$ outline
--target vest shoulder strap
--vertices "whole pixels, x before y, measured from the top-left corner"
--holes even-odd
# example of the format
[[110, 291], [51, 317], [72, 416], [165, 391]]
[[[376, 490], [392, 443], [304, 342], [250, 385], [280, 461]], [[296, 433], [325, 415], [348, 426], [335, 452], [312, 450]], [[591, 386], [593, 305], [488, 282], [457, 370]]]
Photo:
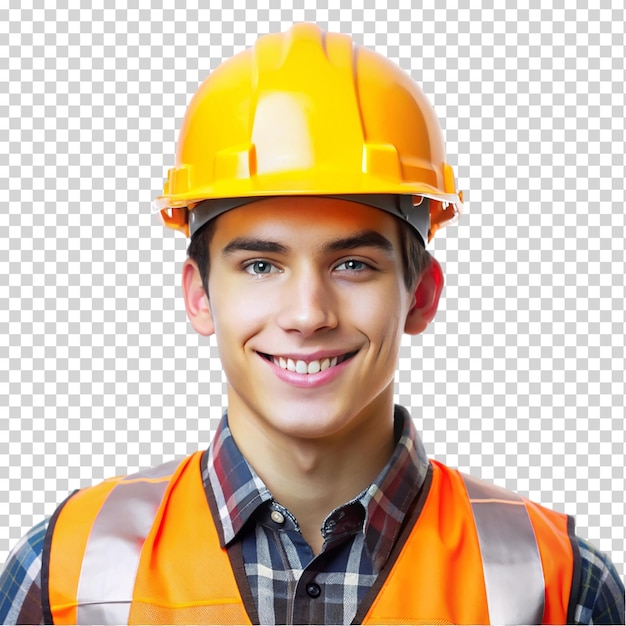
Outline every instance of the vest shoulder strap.
[[[46, 558], [46, 593], [47, 615], [56, 623], [86, 624], [155, 623], [250, 623], [242, 602], [226, 551], [222, 549], [206, 501], [201, 477], [199, 452], [179, 462], [175, 461], [128, 477], [112, 479], [77, 493], [66, 501], [55, 516]], [[207, 598], [207, 572], [211, 581]]]
[[530, 518], [522, 498], [514, 493], [467, 475], [461, 474], [470, 501], [479, 544], [490, 619], [492, 624], [542, 624], [545, 605], [544, 596], [545, 582], [539, 550]]
[[[182, 463], [174, 461], [129, 476], [110, 479], [92, 487], [77, 492], [58, 509], [48, 531], [50, 540], [45, 560], [47, 564], [47, 599], [52, 617], [56, 623], [126, 623], [141, 549], [154, 521], [155, 514], [162, 501], [173, 474], [187, 463], [187, 459]], [[100, 599], [107, 601], [114, 598], [114, 604], [103, 604]], [[132, 502], [132, 513], [128, 507], [128, 502]]]
[[422, 494], [423, 504], [413, 512], [393, 557], [381, 575], [369, 599], [371, 603], [363, 620], [367, 623], [446, 623], [466, 624], [471, 623], [566, 623], [573, 568], [572, 546], [569, 540], [567, 517], [533, 504], [517, 495], [460, 473], [436, 462], [431, 462], [432, 474], [427, 494]]

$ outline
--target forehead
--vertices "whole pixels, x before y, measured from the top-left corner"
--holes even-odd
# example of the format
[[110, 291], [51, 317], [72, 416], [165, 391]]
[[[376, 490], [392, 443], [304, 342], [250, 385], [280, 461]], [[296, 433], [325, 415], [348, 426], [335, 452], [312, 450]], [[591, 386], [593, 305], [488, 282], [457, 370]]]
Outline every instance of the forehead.
[[225, 241], [246, 235], [275, 239], [292, 238], [297, 235], [305, 237], [330, 238], [339, 237], [366, 230], [379, 232], [396, 244], [399, 236], [399, 226], [396, 218], [382, 210], [355, 202], [335, 198], [313, 197], [272, 197], [230, 210], [217, 218], [214, 228], [213, 240]]

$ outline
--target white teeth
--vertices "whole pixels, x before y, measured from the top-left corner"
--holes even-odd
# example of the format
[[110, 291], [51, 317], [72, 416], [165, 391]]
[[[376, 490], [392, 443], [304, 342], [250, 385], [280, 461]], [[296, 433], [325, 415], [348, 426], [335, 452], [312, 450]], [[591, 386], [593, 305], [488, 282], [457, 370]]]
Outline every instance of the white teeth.
[[272, 356], [272, 362], [282, 369], [284, 369], [301, 374], [315, 374], [337, 365], [338, 357], [326, 358], [319, 360], [314, 360], [308, 363], [303, 360], [294, 360], [289, 358], [285, 358], [281, 356]]
[[318, 373], [321, 369], [321, 365], [319, 360], [317, 360], [309, 363], [307, 373], [309, 374], [313, 374]]

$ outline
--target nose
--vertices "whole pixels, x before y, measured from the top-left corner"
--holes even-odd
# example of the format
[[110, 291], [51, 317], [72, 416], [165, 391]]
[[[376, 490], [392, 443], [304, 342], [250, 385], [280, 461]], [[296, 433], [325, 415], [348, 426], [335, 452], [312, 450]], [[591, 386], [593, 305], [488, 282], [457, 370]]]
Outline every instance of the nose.
[[334, 328], [338, 325], [337, 306], [337, 297], [328, 281], [314, 271], [303, 271], [294, 273], [290, 280], [285, 282], [282, 297], [282, 304], [277, 320], [279, 326], [286, 332], [297, 332], [305, 336], [309, 336], [321, 330]]

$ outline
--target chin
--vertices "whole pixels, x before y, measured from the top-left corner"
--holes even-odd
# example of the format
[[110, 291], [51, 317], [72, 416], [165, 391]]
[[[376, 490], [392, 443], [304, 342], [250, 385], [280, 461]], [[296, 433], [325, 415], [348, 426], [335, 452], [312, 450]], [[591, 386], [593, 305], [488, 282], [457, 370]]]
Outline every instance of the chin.
[[321, 406], [311, 406], [310, 402], [304, 406], [282, 407], [280, 411], [274, 411], [268, 421], [272, 428], [289, 437], [301, 439], [320, 439], [330, 437], [346, 429], [355, 419], [354, 409], [348, 412], [337, 407]]

